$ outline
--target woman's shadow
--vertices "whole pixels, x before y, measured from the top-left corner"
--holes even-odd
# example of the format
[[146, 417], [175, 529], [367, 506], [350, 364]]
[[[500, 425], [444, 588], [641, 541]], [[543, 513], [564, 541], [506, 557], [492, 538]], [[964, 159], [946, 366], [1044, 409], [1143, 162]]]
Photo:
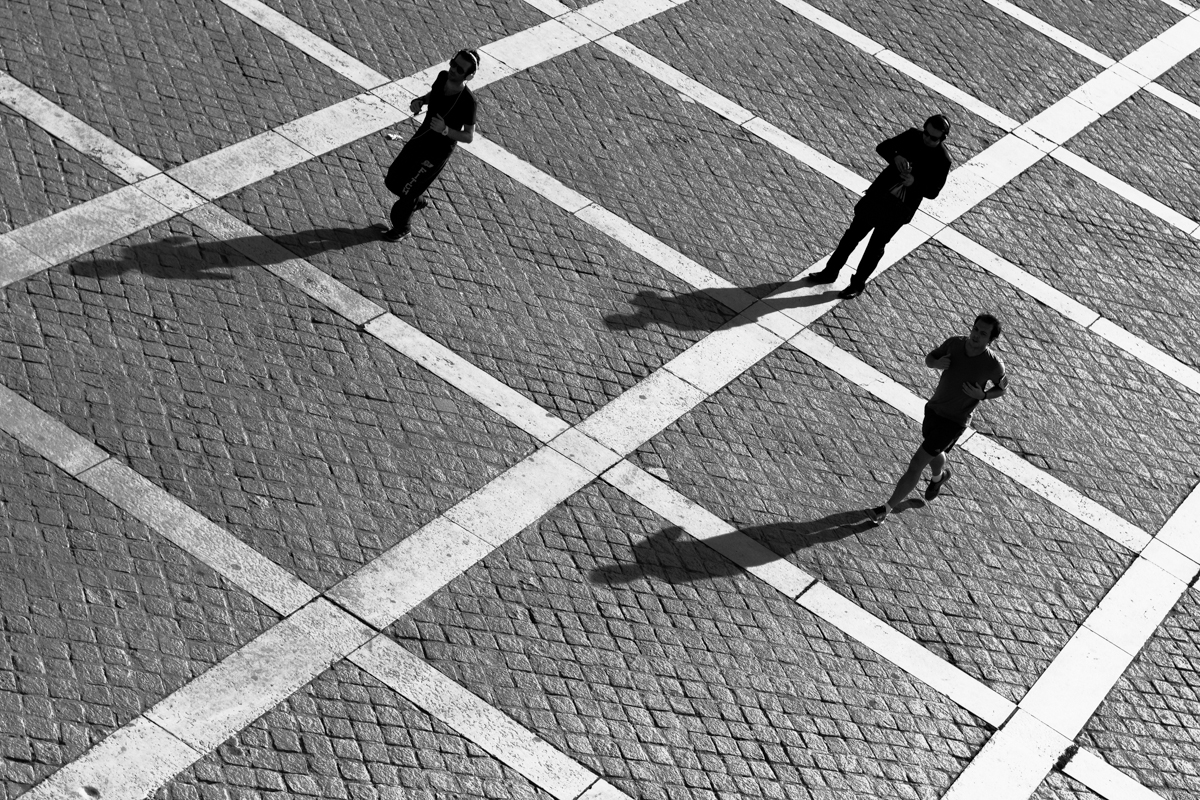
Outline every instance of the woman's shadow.
[[135, 271], [157, 278], [200, 280], [228, 279], [233, 277], [232, 268], [279, 263], [296, 257], [306, 258], [325, 252], [344, 249], [379, 239], [381, 226], [373, 225], [360, 228], [322, 228], [269, 237], [265, 235], [206, 241], [178, 235], [142, 244], [126, 246], [119, 257], [75, 262], [71, 267], [72, 274], [94, 277], [113, 276]]
[[[629, 583], [644, 577], [656, 577], [668, 583], [677, 584], [738, 574], [747, 567], [758, 566], [780, 560], [802, 549], [858, 535], [878, 526], [870, 519], [869, 509], [839, 512], [811, 521], [793, 521], [749, 527], [703, 541], [683, 536], [684, 530], [676, 526], [667, 527], [633, 546], [633, 561], [599, 566], [588, 572], [591, 583], [614, 585]], [[920, 499], [910, 499], [900, 504], [894, 513], [925, 505]], [[762, 545], [767, 549], [744, 547], [746, 537]], [[740, 564], [719, 554], [723, 552], [737, 553]]]
[[[636, 310], [632, 313], [607, 315], [604, 319], [610, 330], [621, 331], [641, 329], [656, 323], [681, 331], [711, 331], [722, 326], [731, 318], [731, 310], [744, 304], [746, 294], [758, 298], [802, 288], [811, 288], [814, 284], [803, 279], [781, 283], [767, 283], [743, 288], [731, 289], [717, 288], [670, 295], [648, 290], [640, 291], [629, 300]], [[778, 297], [743, 310], [740, 316], [734, 318], [742, 325], [755, 321], [770, 311], [811, 306], [828, 301], [837, 295], [837, 289], [824, 289], [786, 298]], [[710, 310], [715, 302], [721, 305], [719, 312]]]

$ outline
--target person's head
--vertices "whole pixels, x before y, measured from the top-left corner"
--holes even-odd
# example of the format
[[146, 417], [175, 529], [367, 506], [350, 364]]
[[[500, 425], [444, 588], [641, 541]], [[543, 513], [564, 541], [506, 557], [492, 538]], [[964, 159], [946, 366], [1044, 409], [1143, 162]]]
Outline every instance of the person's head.
[[937, 114], [928, 118], [925, 122], [923, 128], [923, 140], [925, 145], [929, 147], [935, 147], [941, 144], [949, 135], [951, 126], [949, 120], [943, 115]]
[[973, 323], [971, 333], [969, 337], [973, 344], [987, 346], [1001, 335], [1002, 327], [1000, 321], [994, 316], [986, 312], [977, 316]]
[[459, 50], [450, 61], [448, 72], [451, 79], [462, 81], [469, 80], [475, 73], [479, 64], [479, 55], [477, 51], [470, 49]]

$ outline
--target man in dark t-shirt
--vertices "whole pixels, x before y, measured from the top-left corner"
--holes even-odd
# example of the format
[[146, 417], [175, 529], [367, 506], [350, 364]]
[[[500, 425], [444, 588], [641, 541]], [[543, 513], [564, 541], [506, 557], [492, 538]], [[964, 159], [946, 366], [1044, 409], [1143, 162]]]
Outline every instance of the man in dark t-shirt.
[[392, 207], [390, 214], [392, 228], [382, 234], [382, 239], [395, 242], [410, 234], [409, 221], [413, 212], [427, 205], [422, 196], [443, 169], [458, 142], [472, 142], [477, 108], [476, 100], [465, 84], [475, 73], [479, 63], [479, 54], [473, 50], [462, 50], [451, 59], [449, 69], [438, 74], [429, 93], [410, 102], [410, 110], [418, 114], [422, 106], [429, 105], [424, 121], [391, 165], [385, 177], [385, 186], [399, 198]]
[[934, 500], [950, 476], [952, 471], [946, 466], [946, 456], [966, 429], [977, 406], [984, 400], [997, 399], [1005, 394], [1008, 382], [1002, 361], [990, 351], [990, 345], [1001, 333], [1001, 323], [991, 314], [981, 314], [975, 320], [969, 335], [949, 338], [926, 356], [925, 365], [942, 373], [933, 395], [926, 405], [922, 431], [924, 439], [885, 505], [872, 509], [872, 517], [877, 524], [881, 523], [916, 486], [926, 465], [932, 470], [931, 481], [925, 492], [925, 500]]
[[823, 270], [807, 276], [809, 282], [819, 284], [832, 283], [859, 242], [873, 229], [873, 234], [850, 283], [838, 296], [844, 299], [855, 297], [864, 291], [867, 280], [877, 266], [889, 241], [915, 214], [923, 198], [935, 199], [945, 184], [951, 164], [951, 158], [944, 144], [950, 130], [950, 121], [939, 114], [927, 118], [922, 131], [912, 128], [879, 144], [875, 151], [890, 164], [877, 177], [856, 205], [853, 220]]

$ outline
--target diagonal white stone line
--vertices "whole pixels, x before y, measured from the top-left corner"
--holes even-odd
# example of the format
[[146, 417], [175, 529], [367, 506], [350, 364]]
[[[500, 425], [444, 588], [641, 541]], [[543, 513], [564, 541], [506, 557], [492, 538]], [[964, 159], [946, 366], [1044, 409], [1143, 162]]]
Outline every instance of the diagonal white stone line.
[[78, 151], [92, 158], [126, 182], [132, 183], [160, 173], [160, 169], [125, 148], [18, 81], [6, 72], [0, 71], [0, 102]]
[[[1021, 724], [1002, 728], [960, 775], [944, 798], [951, 800], [965, 800], [986, 795], [997, 800], [1026, 800], [1064, 752], [1198, 574], [1199, 568], [1188, 580], [1177, 578], [1140, 555], [1105, 596], [1018, 705]], [[1200, 545], [1200, 486], [1196, 487], [1154, 538], [1167, 543], [1173, 542], [1185, 550]], [[1094, 759], [1086, 755], [1076, 773], [1083, 778], [1096, 774], [1119, 787], [1123, 784], [1099, 767]], [[1008, 781], [994, 782], [997, 775], [1010, 773]]]
[[1101, 757], [1086, 750], [1079, 749], [1063, 767], [1062, 771], [1086, 786], [1106, 800], [1164, 800], [1164, 798], [1106, 762]]

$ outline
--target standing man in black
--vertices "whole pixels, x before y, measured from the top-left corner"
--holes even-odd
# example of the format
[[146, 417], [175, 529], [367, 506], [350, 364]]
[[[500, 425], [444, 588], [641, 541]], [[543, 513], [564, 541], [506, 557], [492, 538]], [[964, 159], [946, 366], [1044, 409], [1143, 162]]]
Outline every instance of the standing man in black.
[[886, 245], [902, 226], [912, 219], [923, 198], [936, 198], [944, 185], [951, 165], [951, 159], [943, 143], [950, 133], [950, 123], [942, 114], [928, 117], [921, 131], [912, 128], [879, 144], [875, 150], [890, 164], [879, 175], [856, 206], [853, 220], [823, 270], [807, 277], [810, 282], [819, 284], [832, 283], [856, 246], [870, 230], [874, 231], [851, 282], [838, 296], [844, 299], [856, 297], [864, 291], [868, 277], [873, 273], [883, 255]]
[[439, 72], [429, 93], [410, 102], [410, 109], [416, 115], [424, 105], [429, 105], [425, 119], [390, 167], [385, 178], [385, 186], [399, 198], [390, 211], [392, 228], [381, 235], [386, 241], [398, 241], [410, 234], [409, 221], [413, 212], [426, 206], [426, 200], [422, 196], [443, 169], [458, 142], [472, 142], [476, 115], [476, 100], [465, 84], [475, 73], [479, 64], [479, 54], [473, 50], [461, 50], [450, 60], [449, 69]]

